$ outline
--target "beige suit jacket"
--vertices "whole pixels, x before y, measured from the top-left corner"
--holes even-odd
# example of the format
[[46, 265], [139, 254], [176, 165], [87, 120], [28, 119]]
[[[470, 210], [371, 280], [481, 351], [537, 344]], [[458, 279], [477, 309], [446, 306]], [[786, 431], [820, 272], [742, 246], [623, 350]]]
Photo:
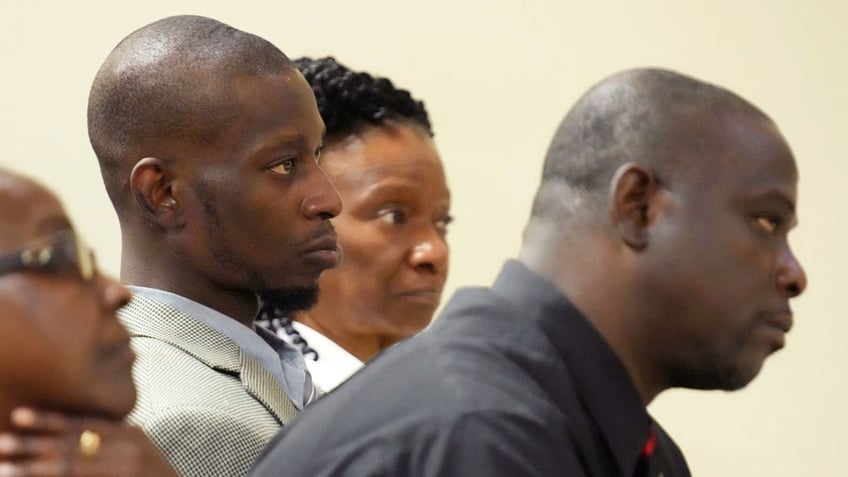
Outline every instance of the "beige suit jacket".
[[119, 313], [119, 318], [128, 329], [137, 358], [132, 372], [140, 398], [127, 421], [141, 427], [181, 475], [193, 477], [245, 476], [261, 451], [274, 434], [297, 414], [297, 409], [272, 375], [228, 337], [213, 328], [170, 306], [146, 297], [136, 296]]

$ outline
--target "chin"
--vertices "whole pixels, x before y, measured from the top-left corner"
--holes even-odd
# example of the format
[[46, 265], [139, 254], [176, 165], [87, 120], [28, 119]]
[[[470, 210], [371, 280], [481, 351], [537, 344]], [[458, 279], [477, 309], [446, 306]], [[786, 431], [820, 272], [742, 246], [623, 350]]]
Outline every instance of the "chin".
[[670, 387], [679, 387], [704, 390], [713, 390], [734, 391], [745, 388], [759, 373], [764, 361], [760, 360], [756, 362], [742, 363], [737, 362], [717, 364], [713, 363], [708, 365], [683, 367], [679, 366], [675, 367], [671, 374]]
[[319, 291], [316, 283], [306, 286], [292, 286], [284, 288], [262, 290], [259, 295], [263, 301], [272, 305], [279, 311], [285, 314], [311, 309], [317, 302]]
[[433, 316], [432, 312], [424, 314], [418, 313], [410, 313], [398, 315], [405, 317], [404, 322], [397, 324], [396, 328], [397, 334], [401, 339], [405, 339], [422, 331], [431, 323]]
[[745, 367], [739, 366], [716, 369], [713, 372], [702, 375], [702, 379], [694, 386], [686, 386], [699, 389], [712, 390], [734, 391], [739, 390], [747, 386], [759, 373], [761, 365], [754, 367]]

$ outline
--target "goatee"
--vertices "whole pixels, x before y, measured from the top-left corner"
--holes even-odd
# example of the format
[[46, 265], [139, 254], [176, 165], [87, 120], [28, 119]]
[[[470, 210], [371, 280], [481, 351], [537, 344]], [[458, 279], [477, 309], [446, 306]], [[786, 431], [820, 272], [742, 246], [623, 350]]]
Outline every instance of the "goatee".
[[319, 293], [318, 285], [310, 287], [299, 287], [276, 290], [267, 290], [260, 292], [259, 297], [261, 302], [265, 305], [269, 305], [275, 308], [276, 312], [284, 316], [289, 316], [295, 312], [309, 310], [316, 304]]

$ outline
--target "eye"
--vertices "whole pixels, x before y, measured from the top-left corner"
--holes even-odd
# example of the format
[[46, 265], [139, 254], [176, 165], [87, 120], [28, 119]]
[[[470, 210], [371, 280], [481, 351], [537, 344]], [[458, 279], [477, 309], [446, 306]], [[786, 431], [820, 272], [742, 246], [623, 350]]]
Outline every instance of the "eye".
[[294, 170], [295, 166], [295, 159], [286, 159], [268, 169], [275, 174], [284, 175], [288, 175]]
[[323, 143], [315, 150], [314, 155], [316, 163], [320, 163], [321, 155], [324, 149], [324, 145]]
[[755, 217], [756, 224], [766, 232], [770, 234], [775, 234], [780, 228], [783, 223], [782, 217], [774, 215], [767, 215], [763, 216]]
[[447, 232], [448, 225], [454, 221], [454, 217], [448, 214], [437, 220], [436, 225], [437, 229], [443, 233]]
[[406, 223], [407, 219], [407, 214], [402, 210], [395, 208], [388, 208], [381, 210], [378, 214], [378, 219], [390, 224], [401, 224]]

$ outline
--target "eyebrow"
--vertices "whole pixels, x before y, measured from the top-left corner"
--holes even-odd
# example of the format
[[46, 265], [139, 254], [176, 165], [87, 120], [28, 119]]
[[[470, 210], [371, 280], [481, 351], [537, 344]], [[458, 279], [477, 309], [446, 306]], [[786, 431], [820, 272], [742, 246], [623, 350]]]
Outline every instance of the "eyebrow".
[[257, 147], [250, 151], [250, 156], [256, 156], [266, 154], [280, 148], [297, 144], [305, 141], [304, 136], [299, 134], [285, 134], [283, 135], [278, 135], [270, 136], [266, 139]]
[[779, 205], [785, 208], [789, 213], [789, 228], [795, 228], [800, 223], [796, 211], [796, 204], [785, 194], [778, 190], [770, 190], [759, 194], [753, 195], [750, 200], [753, 202], [771, 201], [779, 203]]
[[63, 215], [52, 215], [38, 222], [36, 229], [39, 231], [39, 235], [49, 235], [65, 229], [70, 229], [72, 226], [67, 216]]
[[796, 211], [796, 206], [795, 202], [790, 199], [783, 194], [776, 192], [772, 193], [765, 194], [765, 199], [771, 199], [776, 200], [784, 206], [794, 215]]
[[[306, 134], [300, 133], [289, 134], [285, 133], [283, 134], [267, 136], [258, 147], [252, 149], [248, 152], [249, 157], [260, 158], [277, 150], [288, 147], [305, 147], [309, 140]], [[321, 140], [319, 146], [324, 145], [326, 128], [322, 128]]]
[[778, 202], [783, 206], [794, 214], [796, 210], [796, 206], [795, 201], [792, 200], [789, 195], [778, 189], [773, 189], [769, 189], [761, 192], [755, 192], [750, 195], [749, 200], [758, 202], [765, 201], [774, 201]]

